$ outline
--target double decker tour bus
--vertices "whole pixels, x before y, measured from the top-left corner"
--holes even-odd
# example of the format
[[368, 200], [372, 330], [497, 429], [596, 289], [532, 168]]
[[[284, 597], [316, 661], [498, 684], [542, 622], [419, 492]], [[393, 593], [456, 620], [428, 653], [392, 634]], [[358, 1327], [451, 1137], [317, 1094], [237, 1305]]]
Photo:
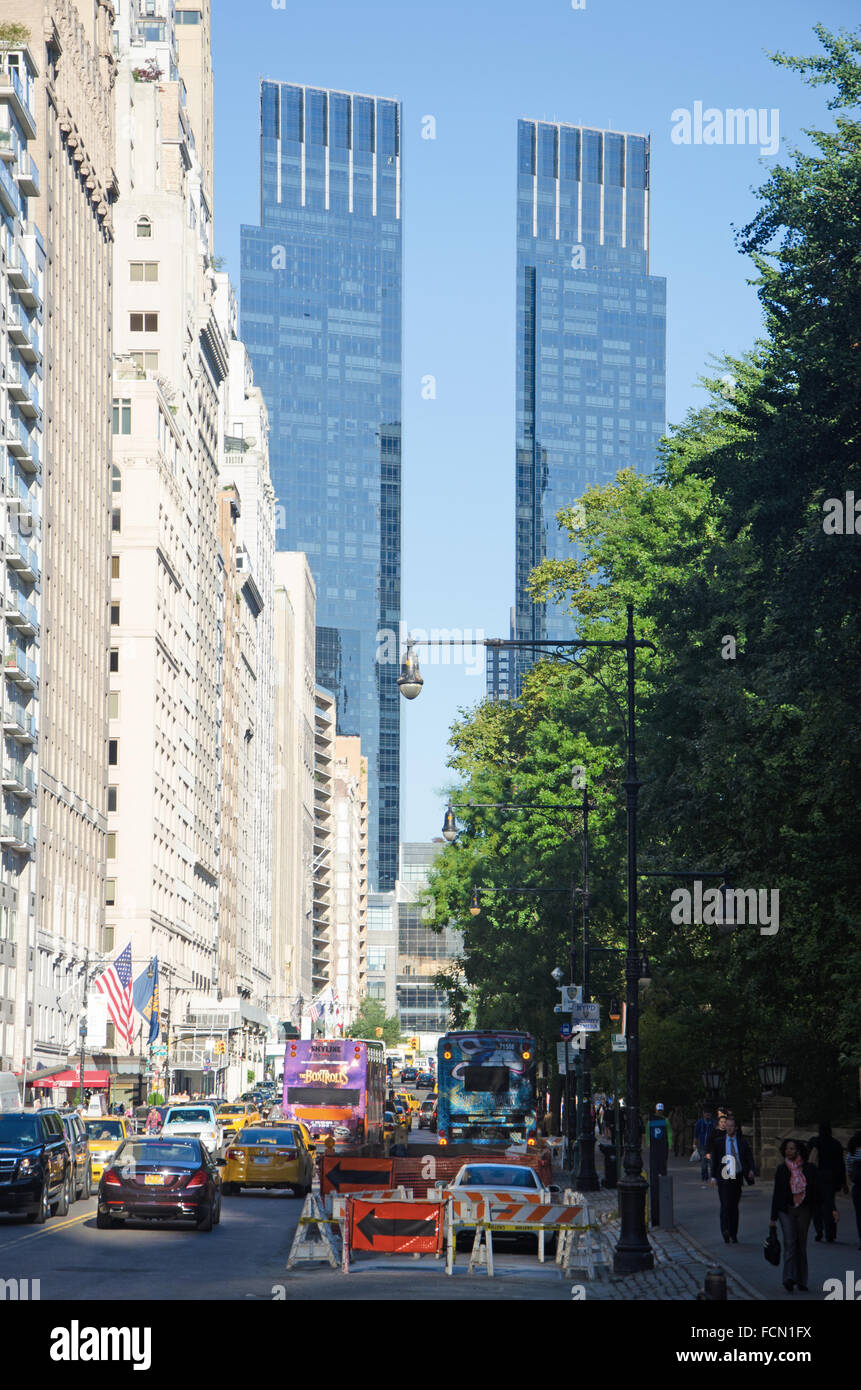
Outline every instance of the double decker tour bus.
[[334, 1138], [335, 1143], [374, 1147], [381, 1146], [386, 1082], [385, 1051], [382, 1042], [344, 1038], [332, 1040], [317, 1039], [291, 1039], [286, 1044], [283, 1083], [283, 1117], [304, 1121], [314, 1139]]
[[536, 1078], [534, 1041], [528, 1033], [516, 1031], [464, 1031], [445, 1034], [438, 1042], [438, 1139], [440, 1144], [466, 1143], [481, 1145], [505, 1146], [522, 1142], [530, 1145], [536, 1143]]

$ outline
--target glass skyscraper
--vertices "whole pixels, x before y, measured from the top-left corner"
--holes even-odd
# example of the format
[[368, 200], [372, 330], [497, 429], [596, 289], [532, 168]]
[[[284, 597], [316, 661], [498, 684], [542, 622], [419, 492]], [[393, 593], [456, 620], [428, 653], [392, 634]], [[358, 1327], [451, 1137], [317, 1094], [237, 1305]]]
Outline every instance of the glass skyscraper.
[[360, 736], [369, 774], [369, 879], [376, 891], [392, 890], [397, 876], [399, 824], [399, 694], [396, 686], [401, 576], [401, 372], [402, 240], [401, 105], [394, 100], [263, 80], [261, 87], [261, 226], [241, 228], [241, 330], [270, 413], [270, 468], [278, 500], [277, 548], [306, 552], [317, 588], [317, 681], [336, 695], [338, 733]]
[[[655, 446], [665, 427], [665, 279], [649, 274], [649, 141], [647, 136], [521, 119], [518, 124], [517, 223], [516, 582], [515, 628], [518, 639], [561, 638], [573, 635], [572, 619], [555, 605], [533, 604], [525, 586], [531, 569], [542, 559], [571, 556], [571, 546], [555, 521], [557, 510], [576, 501], [588, 487], [609, 482], [621, 467], [649, 473], [655, 465]], [[490, 693], [512, 694], [525, 659], [488, 673]]]

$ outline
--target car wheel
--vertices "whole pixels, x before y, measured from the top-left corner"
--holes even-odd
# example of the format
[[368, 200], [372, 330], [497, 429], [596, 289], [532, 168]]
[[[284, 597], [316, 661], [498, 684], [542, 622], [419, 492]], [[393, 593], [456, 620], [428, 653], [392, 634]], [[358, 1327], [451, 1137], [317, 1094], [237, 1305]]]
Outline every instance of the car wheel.
[[86, 1167], [83, 1185], [81, 1195], [81, 1200], [88, 1201], [92, 1194], [92, 1176], [89, 1161]]
[[219, 1225], [221, 1220], [221, 1197], [218, 1198], [213, 1218], [213, 1225]]
[[28, 1214], [27, 1220], [31, 1223], [40, 1224], [44, 1224], [50, 1215], [50, 1206], [47, 1182], [44, 1182], [41, 1190], [39, 1205], [36, 1211]]
[[206, 1210], [206, 1214], [197, 1221], [197, 1229], [202, 1232], [211, 1232], [213, 1228], [213, 1210], [211, 1203]]
[[231, 1182], [223, 1182], [221, 1190], [223, 1196], [232, 1196], [236, 1194], [238, 1190], [238, 1184]]
[[97, 1229], [104, 1230], [117, 1228], [121, 1223], [109, 1214], [97, 1210], [96, 1219], [96, 1223]]
[[71, 1172], [67, 1170], [60, 1193], [54, 1205], [54, 1214], [59, 1217], [64, 1217], [68, 1214], [72, 1198], [72, 1179]]

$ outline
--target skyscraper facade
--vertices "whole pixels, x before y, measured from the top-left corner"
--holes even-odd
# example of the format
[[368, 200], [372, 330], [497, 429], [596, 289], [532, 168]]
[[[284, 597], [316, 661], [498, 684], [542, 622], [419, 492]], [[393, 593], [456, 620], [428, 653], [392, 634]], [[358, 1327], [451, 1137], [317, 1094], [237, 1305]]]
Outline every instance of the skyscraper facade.
[[380, 651], [388, 657], [397, 643], [380, 638], [380, 633], [398, 634], [400, 617], [402, 200], [399, 102], [381, 98], [263, 80], [261, 87], [261, 225], [242, 227], [241, 329], [270, 413], [270, 468], [279, 506], [276, 512], [278, 549], [306, 552], [317, 589], [317, 680], [336, 697], [338, 734], [359, 735], [369, 763], [369, 879], [375, 889], [392, 889], [397, 875], [399, 803], [399, 718], [396, 662], [377, 660]]
[[648, 136], [522, 119], [518, 124], [517, 223], [516, 634], [522, 640], [571, 636], [572, 619], [556, 605], [534, 604], [526, 588], [529, 572], [545, 557], [564, 558], [572, 553], [567, 537], [557, 529], [556, 514], [591, 487], [608, 483], [622, 467], [648, 473], [655, 465], [655, 446], [665, 427], [666, 280], [649, 274], [650, 154]]

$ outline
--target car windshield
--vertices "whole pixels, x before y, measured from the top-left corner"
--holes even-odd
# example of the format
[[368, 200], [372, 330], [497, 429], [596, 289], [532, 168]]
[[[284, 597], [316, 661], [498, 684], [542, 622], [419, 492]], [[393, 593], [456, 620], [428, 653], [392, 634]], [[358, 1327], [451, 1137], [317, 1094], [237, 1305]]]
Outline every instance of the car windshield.
[[190, 1166], [198, 1167], [202, 1161], [200, 1145], [196, 1141], [180, 1142], [150, 1141], [130, 1141], [123, 1145], [116, 1156], [116, 1162], [131, 1162], [140, 1164]]
[[219, 1108], [218, 1115], [231, 1114], [241, 1114], [245, 1113], [245, 1107], [237, 1105], [223, 1105]]
[[490, 1186], [508, 1188], [518, 1188], [535, 1189], [538, 1185], [533, 1170], [524, 1166], [478, 1165], [468, 1166], [461, 1170], [455, 1182], [460, 1186]]
[[167, 1116], [166, 1123], [212, 1123], [212, 1112], [207, 1108], [190, 1108], [188, 1109], [172, 1109]]
[[22, 1116], [8, 1113], [4, 1114], [0, 1113], [0, 1145], [18, 1148], [40, 1142], [40, 1137], [37, 1118], [32, 1116]]
[[422, 1104], [422, 1111], [427, 1112], [432, 1111], [434, 1108], [436, 1103], [435, 1101], [425, 1100]]
[[123, 1124], [119, 1120], [97, 1119], [85, 1121], [88, 1139], [94, 1141], [108, 1141], [121, 1140], [124, 1136]]
[[298, 1141], [296, 1130], [286, 1126], [277, 1130], [269, 1129], [246, 1128], [242, 1133], [240, 1138], [234, 1141], [234, 1145], [270, 1144], [277, 1147], [295, 1145]]

